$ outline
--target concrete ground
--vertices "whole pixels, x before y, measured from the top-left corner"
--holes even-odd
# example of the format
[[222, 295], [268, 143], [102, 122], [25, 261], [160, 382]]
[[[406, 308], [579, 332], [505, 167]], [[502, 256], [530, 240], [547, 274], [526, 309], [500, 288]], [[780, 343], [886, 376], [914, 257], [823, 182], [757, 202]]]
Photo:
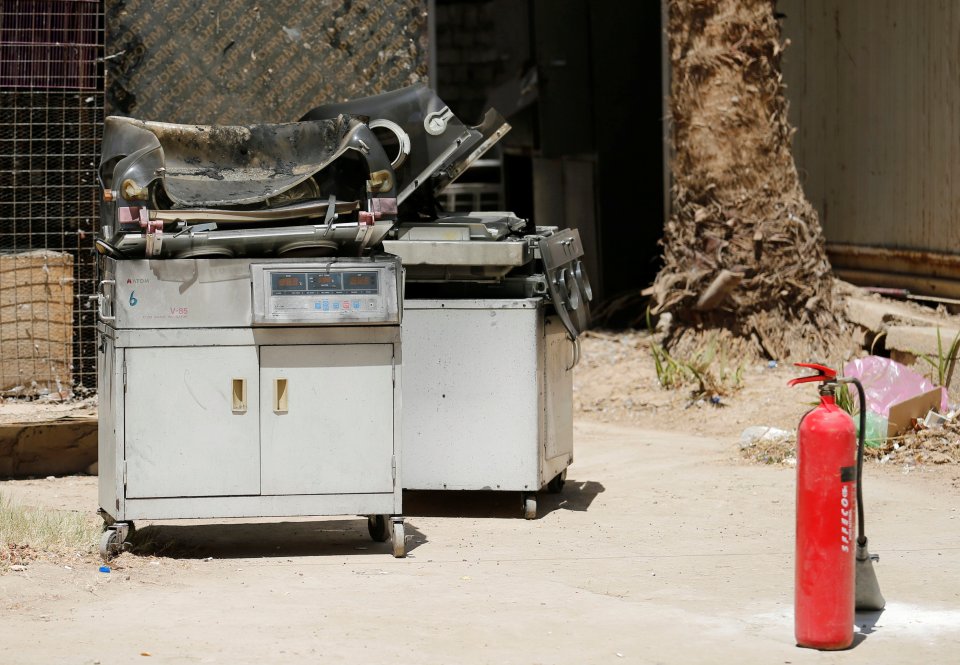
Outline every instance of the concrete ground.
[[[876, 569], [889, 606], [883, 613], [858, 615], [859, 635], [852, 651], [826, 654], [795, 647], [792, 626], [794, 470], [738, 464], [730, 445], [710, 439], [580, 421], [576, 428], [576, 457], [563, 494], [541, 496], [539, 520], [521, 520], [518, 495], [418, 493], [405, 496], [410, 554], [404, 561], [391, 558], [388, 544], [371, 543], [360, 520], [314, 520], [250, 525], [182, 523], [154, 527], [158, 540], [176, 539], [172, 557], [120, 556], [110, 574], [100, 573], [92, 558], [66, 566], [34, 562], [24, 571], [0, 576], [0, 663], [272, 663], [276, 662], [533, 663], [955, 663], [960, 649], [960, 471], [909, 472], [870, 465], [865, 486], [871, 549], [882, 557]], [[91, 510], [96, 504], [94, 479], [0, 482], [0, 490], [36, 504]]]

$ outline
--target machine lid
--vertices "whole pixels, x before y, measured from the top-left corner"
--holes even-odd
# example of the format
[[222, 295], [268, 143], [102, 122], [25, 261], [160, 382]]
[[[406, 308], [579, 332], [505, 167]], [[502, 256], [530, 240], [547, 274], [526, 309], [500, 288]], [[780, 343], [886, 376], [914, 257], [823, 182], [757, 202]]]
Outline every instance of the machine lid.
[[510, 130], [510, 126], [501, 115], [492, 109], [488, 110], [478, 125], [469, 126], [456, 117], [447, 105], [429, 88], [421, 83], [374, 96], [316, 107], [303, 116], [302, 120], [322, 120], [344, 115], [365, 117], [385, 143], [394, 143], [398, 152], [394, 163], [398, 184], [398, 203], [402, 203], [419, 190], [428, 190], [436, 194], [462, 174], [471, 164], [481, 157]]
[[352, 129], [360, 121], [342, 116], [319, 121], [239, 126], [193, 125], [146, 121], [113, 115], [105, 120], [100, 179], [119, 189], [129, 180], [142, 190], [154, 179], [162, 179], [164, 191], [174, 205], [185, 207], [210, 207], [259, 203], [276, 198], [296, 187], [327, 166], [350, 147]]

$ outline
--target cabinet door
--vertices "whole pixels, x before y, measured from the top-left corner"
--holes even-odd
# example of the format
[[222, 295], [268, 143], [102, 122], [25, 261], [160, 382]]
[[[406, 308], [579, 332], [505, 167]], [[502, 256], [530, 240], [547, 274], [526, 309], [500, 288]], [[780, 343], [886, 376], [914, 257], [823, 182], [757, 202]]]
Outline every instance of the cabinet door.
[[[126, 372], [125, 419], [125, 458], [127, 466], [127, 497], [134, 498], [250, 495], [259, 495], [260, 483], [258, 366], [255, 346], [237, 347], [132, 348], [125, 351]], [[246, 404], [241, 404], [244, 386], [246, 390]]]
[[388, 344], [261, 346], [261, 439], [262, 495], [392, 492], [394, 440], [393, 347]]

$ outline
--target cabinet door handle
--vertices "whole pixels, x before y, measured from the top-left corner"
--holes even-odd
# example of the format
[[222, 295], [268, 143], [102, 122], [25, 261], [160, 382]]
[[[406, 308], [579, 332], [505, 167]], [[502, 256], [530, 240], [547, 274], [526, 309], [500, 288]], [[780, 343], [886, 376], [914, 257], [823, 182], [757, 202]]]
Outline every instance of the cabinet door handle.
[[274, 380], [274, 399], [273, 410], [279, 413], [288, 411], [288, 380], [284, 378], [278, 378]]
[[105, 286], [109, 285], [114, 293], [115, 291], [116, 280], [105, 279], [100, 281], [97, 288], [97, 292], [93, 295], [88, 296], [88, 300], [97, 301], [97, 317], [100, 322], [112, 322], [116, 320], [116, 317], [107, 315], [105, 311], [105, 302], [109, 300], [112, 304], [112, 296], [108, 297], [105, 291]]
[[240, 378], [234, 378], [232, 381], [232, 410], [237, 413], [243, 413], [247, 411], [247, 384], [246, 379]]

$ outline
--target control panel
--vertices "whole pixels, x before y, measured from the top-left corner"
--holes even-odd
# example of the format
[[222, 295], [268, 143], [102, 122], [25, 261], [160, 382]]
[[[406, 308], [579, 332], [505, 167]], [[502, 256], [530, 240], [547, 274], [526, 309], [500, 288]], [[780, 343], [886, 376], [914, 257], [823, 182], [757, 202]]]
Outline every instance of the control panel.
[[281, 325], [304, 324], [310, 325], [399, 324], [398, 265], [393, 261], [347, 261], [326, 259], [321, 262], [305, 264], [251, 264], [253, 284], [253, 324]]

